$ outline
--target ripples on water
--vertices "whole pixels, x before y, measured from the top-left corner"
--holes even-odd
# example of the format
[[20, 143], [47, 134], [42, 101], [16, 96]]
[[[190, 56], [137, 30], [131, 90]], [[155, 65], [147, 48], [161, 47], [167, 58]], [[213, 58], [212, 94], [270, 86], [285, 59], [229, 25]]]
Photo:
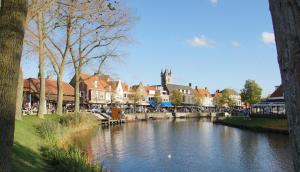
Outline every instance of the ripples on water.
[[259, 171], [277, 172], [284, 171], [292, 171], [292, 165], [288, 142], [288, 136], [277, 134], [269, 134], [259, 133], [213, 124], [206, 119], [179, 119], [175, 120], [165, 120], [131, 123], [127, 123], [121, 126], [116, 126], [109, 128], [100, 128], [94, 131], [82, 133], [75, 138], [76, 144], [82, 147], [88, 154], [91, 159], [97, 160], [110, 170], [118, 172], [130, 172], [135, 171], [140, 172], [171, 171], [169, 172], [184, 171], [202, 171], [215, 172], [226, 171], [230, 172]]

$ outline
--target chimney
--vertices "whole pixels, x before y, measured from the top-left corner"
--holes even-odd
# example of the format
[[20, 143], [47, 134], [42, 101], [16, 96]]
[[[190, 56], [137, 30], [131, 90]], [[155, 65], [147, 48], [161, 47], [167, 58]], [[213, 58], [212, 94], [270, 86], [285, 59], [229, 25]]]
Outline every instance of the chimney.
[[189, 83], [189, 87], [192, 87], [192, 83]]
[[198, 88], [196, 85], [195, 87], [196, 91]]
[[205, 87], [205, 90], [207, 90], [207, 87]]

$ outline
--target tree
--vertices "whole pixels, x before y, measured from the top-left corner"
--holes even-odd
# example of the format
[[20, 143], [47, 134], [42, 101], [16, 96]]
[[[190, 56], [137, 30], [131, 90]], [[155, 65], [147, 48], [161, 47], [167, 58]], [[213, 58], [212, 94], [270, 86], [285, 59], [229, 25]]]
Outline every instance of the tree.
[[45, 53], [46, 55], [45, 46], [45, 39], [48, 33], [48, 30], [52, 28], [52, 27], [48, 25], [52, 23], [47, 20], [47, 18], [45, 15], [52, 5], [55, 0], [29, 0], [29, 6], [28, 15], [26, 23], [26, 31], [27, 35], [30, 35], [31, 37], [26, 36], [25, 43], [30, 46], [33, 50], [38, 51], [39, 61], [39, 75], [38, 73], [39, 81], [39, 93], [39, 99], [38, 116], [42, 119], [47, 112], [46, 105], [46, 104], [45, 71]]
[[214, 97], [213, 98], [213, 102], [214, 106], [218, 107], [222, 107], [223, 105], [222, 97], [222, 93], [216, 92]]
[[250, 104], [250, 105], [255, 104], [261, 101], [262, 88], [253, 80], [246, 80], [244, 87], [241, 91], [241, 95], [242, 101], [243, 101]]
[[231, 89], [226, 88], [226, 90], [225, 88], [222, 92], [221, 102], [223, 105], [227, 105], [228, 107], [232, 107], [236, 106], [236, 102], [233, 100], [231, 96], [235, 95], [235, 91]]
[[19, 71], [18, 83], [16, 99], [16, 115], [15, 115], [17, 120], [21, 120], [22, 118], [22, 112], [23, 96], [23, 73], [21, 67]]
[[203, 102], [205, 95], [203, 92], [197, 89], [198, 90], [195, 90], [193, 99], [194, 99], [195, 104], [199, 106], [203, 105]]
[[289, 127], [289, 135], [291, 143], [293, 149], [293, 153], [294, 171], [300, 171], [300, 114], [299, 116], [300, 108], [300, 42], [300, 5], [299, 0], [269, 0], [270, 9], [272, 17], [274, 30], [277, 49], [278, 59], [283, 87], [286, 106], [286, 111], [288, 119]]
[[97, 73], [101, 73], [100, 69], [109, 58], [117, 56], [115, 51], [116, 51], [118, 43], [127, 39], [127, 34], [130, 28], [131, 16], [127, 9], [125, 9], [119, 1], [111, 0], [84, 0], [82, 1], [69, 1], [67, 7], [67, 15], [70, 21], [69, 23], [71, 32], [68, 44], [69, 50], [71, 56], [75, 74], [75, 112], [79, 112], [80, 108], [79, 90], [80, 74], [85, 66], [92, 64], [97, 66]]
[[2, 0], [0, 7], [0, 65], [1, 69], [0, 74], [0, 118], [0, 168], [2, 172], [7, 172], [11, 171], [11, 152], [13, 144], [14, 132], [15, 121], [16, 103], [16, 91], [18, 83], [18, 79], [21, 59], [23, 42], [24, 34], [24, 24], [26, 19], [27, 9], [27, 0]]
[[182, 93], [178, 90], [173, 90], [171, 93], [170, 98], [170, 102], [171, 100], [172, 104], [174, 104], [175, 107], [181, 105], [183, 101], [183, 97]]
[[143, 94], [141, 92], [138, 88], [137, 88], [133, 89], [133, 90], [132, 94], [129, 95], [129, 99], [133, 102], [134, 106], [134, 112], [135, 114], [136, 104], [143, 99]]
[[158, 93], [160, 92], [156, 92], [154, 96], [153, 100], [156, 104], [156, 108], [158, 108], [162, 102], [162, 98], [160, 94]]
[[54, 71], [57, 77], [57, 99], [56, 114], [63, 114], [63, 82], [62, 80], [68, 56], [68, 52], [69, 48], [68, 45], [70, 37], [71, 32], [71, 28], [70, 19], [68, 16], [64, 16], [63, 10], [65, 6], [59, 3], [54, 3], [50, 9], [49, 7], [48, 18], [50, 18], [48, 22], [50, 26], [52, 25], [51, 29], [46, 36], [45, 41], [46, 55], [50, 61]]

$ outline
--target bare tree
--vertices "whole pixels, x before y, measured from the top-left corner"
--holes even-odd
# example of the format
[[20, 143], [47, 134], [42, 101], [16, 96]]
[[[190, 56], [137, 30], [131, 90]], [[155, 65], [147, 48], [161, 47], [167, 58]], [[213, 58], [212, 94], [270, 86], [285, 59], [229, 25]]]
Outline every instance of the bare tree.
[[19, 71], [18, 81], [18, 85], [16, 93], [17, 93], [16, 98], [16, 115], [15, 115], [17, 120], [21, 120], [22, 118], [22, 112], [23, 96], [23, 73], [21, 67]]
[[39, 60], [39, 74], [40, 86], [38, 116], [42, 119], [47, 112], [46, 108], [45, 81], [45, 53], [46, 55], [45, 46], [45, 40], [49, 31], [49, 29], [51, 29], [53, 22], [50, 21], [54, 20], [52, 16], [48, 17], [44, 15], [50, 12], [49, 11], [51, 7], [56, 0], [33, 0], [29, 1], [29, 10], [27, 19], [26, 30], [29, 39], [26, 39], [25, 43], [30, 46], [32, 47], [32, 49], [38, 52]]
[[300, 42], [300, 4], [299, 0], [269, 0], [271, 14], [272, 16], [278, 55], [278, 61], [280, 69], [282, 82], [283, 83], [285, 100], [286, 106], [286, 112], [288, 117], [290, 138], [293, 150], [294, 170], [296, 171], [300, 171], [300, 114], [299, 116], [300, 108]]
[[47, 20], [51, 23], [49, 32], [46, 36], [45, 43], [46, 55], [50, 61], [55, 72], [57, 77], [57, 91], [58, 89], [57, 98], [57, 102], [56, 113], [61, 114], [63, 113], [63, 82], [62, 80], [65, 69], [66, 63], [68, 56], [68, 44], [71, 32], [70, 27], [70, 18], [64, 15], [63, 9], [64, 5], [60, 5], [59, 1], [53, 5], [49, 11], [48, 15], [52, 20]]
[[13, 145], [14, 131], [15, 120], [16, 104], [16, 93], [21, 57], [23, 43], [24, 33], [24, 24], [26, 19], [27, 9], [27, 0], [2, 0], [0, 8], [0, 66], [1, 67], [0, 74], [0, 118], [0, 168], [2, 172], [7, 172], [11, 171], [11, 150]]
[[123, 8], [122, 4], [118, 1], [100, 0], [85, 0], [81, 1], [68, 1], [68, 14], [70, 21], [71, 36], [68, 45], [75, 73], [75, 112], [79, 112], [80, 108], [80, 98], [79, 92], [80, 74], [84, 66], [90, 64], [98, 65], [98, 71], [95, 73], [100, 73], [100, 69], [106, 60], [117, 55], [115, 53], [117, 43], [127, 38], [127, 33], [130, 27], [131, 16], [127, 9]]

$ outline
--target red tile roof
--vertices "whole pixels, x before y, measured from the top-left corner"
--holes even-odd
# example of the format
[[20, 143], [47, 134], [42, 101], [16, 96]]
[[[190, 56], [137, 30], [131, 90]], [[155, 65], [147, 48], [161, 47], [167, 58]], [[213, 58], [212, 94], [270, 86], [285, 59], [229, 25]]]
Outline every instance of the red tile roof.
[[128, 92], [129, 92], [129, 87], [127, 83], [122, 82], [122, 85], [123, 91]]
[[203, 96], [207, 97], [211, 97], [211, 95], [208, 89], [204, 89], [198, 88], [196, 89], [194, 89], [194, 93], [197, 94], [203, 95]]
[[[119, 81], [110, 81], [107, 83], [111, 86], [111, 90], [114, 91], [115, 90], [117, 86]], [[128, 84], [124, 83], [125, 82], [121, 82], [121, 85], [124, 92], [128, 92], [129, 91], [129, 87]]]
[[278, 87], [277, 88], [270, 96], [271, 98], [274, 97], [283, 97], [284, 93], [283, 95], [283, 86], [281, 85]]
[[[91, 75], [83, 73], [82, 74], [81, 72], [80, 77], [87, 86], [88, 89], [96, 89], [100, 90], [105, 91], [105, 89], [109, 86], [111, 86], [108, 83], [108, 78], [103, 76], [95, 75]], [[95, 81], [99, 82], [98, 83], [98, 84], [95, 88]]]
[[[31, 78], [27, 78], [29, 79], [25, 79], [23, 83], [24, 83], [23, 88], [24, 86], [24, 91], [26, 91], [34, 93], [39, 93], [40, 91], [40, 83], [39, 79]], [[57, 81], [55, 80], [49, 79], [45, 79], [45, 89], [46, 94], [53, 95], [57, 95]], [[64, 82], [63, 83], [63, 87], [64, 95], [74, 96], [74, 88], [70, 85]]]

